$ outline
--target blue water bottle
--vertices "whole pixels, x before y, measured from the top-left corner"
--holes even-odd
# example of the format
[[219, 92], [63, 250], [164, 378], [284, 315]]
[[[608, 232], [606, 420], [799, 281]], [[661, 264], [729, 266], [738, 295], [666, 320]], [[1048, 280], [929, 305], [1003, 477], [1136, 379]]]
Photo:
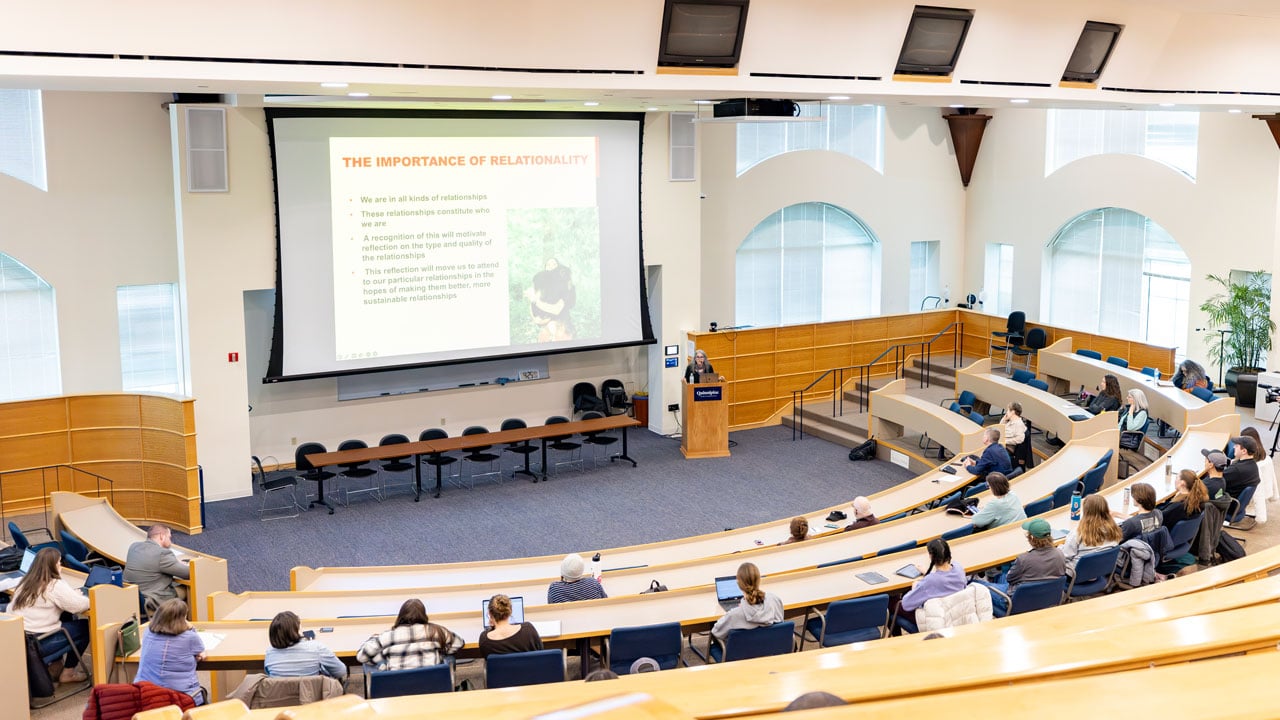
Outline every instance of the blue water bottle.
[[1072, 521], [1079, 521], [1081, 514], [1082, 495], [1077, 491], [1071, 496], [1070, 517]]

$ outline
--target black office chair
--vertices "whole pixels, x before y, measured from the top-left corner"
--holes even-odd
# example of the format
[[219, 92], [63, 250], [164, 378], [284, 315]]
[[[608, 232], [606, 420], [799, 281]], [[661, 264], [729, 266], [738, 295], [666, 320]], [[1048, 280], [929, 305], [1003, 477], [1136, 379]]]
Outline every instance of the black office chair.
[[[581, 454], [582, 444], [572, 440], [573, 434], [547, 438], [548, 450], [553, 450], [563, 454], [567, 452], [569, 459], [555, 462], [548, 459], [548, 464], [553, 467], [564, 465], [578, 464], [581, 468]], [[568, 418], [561, 416], [553, 416], [546, 419], [544, 424], [548, 425], [568, 423]], [[550, 468], [544, 468], [544, 473], [548, 473]]]
[[323, 444], [314, 442], [308, 442], [300, 445], [295, 449], [295, 468], [298, 472], [297, 479], [317, 482], [317, 499], [311, 502], [310, 506], [321, 505], [328, 508], [329, 514], [333, 514], [334, 510], [325, 497], [324, 490], [324, 482], [335, 477], [335, 473], [315, 467], [306, 456], [328, 452]]
[[588, 382], [579, 382], [574, 385], [571, 391], [572, 413], [581, 413], [590, 411], [605, 412], [606, 408], [604, 403], [597, 394], [595, 386]]
[[1006, 372], [1011, 371], [1011, 361], [1014, 347], [1022, 347], [1024, 341], [1025, 325], [1025, 313], [1021, 311], [1012, 311], [1008, 317], [1005, 331], [998, 331], [992, 332], [993, 337], [997, 338], [997, 343], [992, 344], [992, 350], [1005, 353], [1006, 363]]
[[1031, 358], [1038, 355], [1038, 351], [1047, 346], [1047, 333], [1041, 328], [1031, 328], [1026, 334], [1024, 346], [1016, 346], [1012, 348], [1013, 356], [1025, 358], [1025, 367], [1029, 370]]
[[[599, 463], [599, 452], [603, 449], [607, 458], [609, 446], [618, 442], [620, 438], [615, 435], [607, 434], [607, 431], [599, 430], [601, 431], [583, 432], [584, 444], [589, 444], [593, 446], [593, 465]], [[583, 413], [582, 420], [586, 420], [603, 418], [604, 416], [596, 412]]]
[[[378, 469], [371, 466], [371, 460], [352, 463], [344, 463], [338, 475], [341, 479], [339, 485], [343, 507], [350, 507], [350, 496], [367, 493], [372, 494], [380, 503], [382, 499], [382, 488], [378, 481]], [[353, 439], [344, 441], [338, 445], [338, 451], [365, 449], [369, 447], [363, 440]], [[348, 483], [353, 482], [359, 483], [368, 479], [368, 485], [352, 489]]]
[[[417, 466], [411, 459], [412, 455], [407, 455], [383, 459], [380, 465], [380, 470], [384, 475], [382, 479], [383, 496], [389, 487], [413, 487], [416, 478], [411, 474], [407, 475], [408, 481], [390, 484], [387, 483], [385, 474], [404, 474], [414, 470]], [[380, 447], [392, 445], [406, 444], [410, 442], [407, 436], [400, 434], [387, 434], [379, 442]]]
[[[522, 465], [513, 469], [511, 478], [518, 474], [527, 474], [536, 481], [537, 475], [526, 469], [529, 464], [530, 456], [538, 451], [537, 447], [533, 446], [528, 439], [513, 443], [508, 443], [503, 452], [509, 452], [519, 456]], [[521, 419], [515, 418], [510, 418], [503, 421], [500, 427], [502, 431], [527, 428], [527, 423]]]
[[600, 395], [605, 405], [605, 415], [614, 415], [625, 414], [631, 406], [622, 381], [610, 378], [602, 382], [600, 388]]
[[[439, 453], [437, 454], [428, 454], [420, 456], [420, 461], [432, 467], [433, 472], [440, 471], [443, 477], [449, 477], [445, 470], [449, 466], [459, 462], [459, 457]], [[430, 428], [422, 431], [419, 436], [420, 441], [438, 440], [447, 439], [450, 435], [442, 428]], [[459, 476], [462, 469], [459, 464], [458, 470]]]
[[[259, 520], [264, 520], [295, 518], [304, 507], [298, 501], [297, 492], [298, 476], [290, 476], [269, 478], [264, 470], [262, 460], [257, 456], [252, 456], [251, 460], [258, 492], [262, 495], [262, 502], [258, 511]], [[269, 497], [274, 493], [287, 493], [289, 501], [287, 505], [268, 506]], [[77, 558], [83, 561], [86, 558]]]
[[[473, 488], [477, 475], [474, 470], [475, 466], [485, 464], [489, 466], [489, 471], [479, 474], [479, 476], [494, 475], [500, 483], [501, 479], [501, 469], [498, 465], [501, 455], [489, 451], [493, 445], [482, 445], [467, 449], [462, 458], [464, 467], [469, 463], [472, 469], [468, 474], [469, 483], [467, 487]], [[483, 434], [489, 434], [487, 428], [480, 426], [469, 426], [462, 432], [463, 436]], [[460, 467], [459, 474], [459, 486], [462, 486], [462, 473]]]

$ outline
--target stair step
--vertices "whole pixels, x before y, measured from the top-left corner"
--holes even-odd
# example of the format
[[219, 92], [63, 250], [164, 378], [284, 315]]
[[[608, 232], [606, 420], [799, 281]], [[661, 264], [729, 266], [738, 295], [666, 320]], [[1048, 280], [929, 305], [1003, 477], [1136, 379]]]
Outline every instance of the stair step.
[[[866, 430], [850, 425], [839, 425], [817, 422], [806, 416], [803, 428], [805, 435], [811, 435], [845, 447], [853, 448], [865, 441], [867, 437]], [[781, 423], [788, 427], [796, 428], [795, 416], [784, 416]]]

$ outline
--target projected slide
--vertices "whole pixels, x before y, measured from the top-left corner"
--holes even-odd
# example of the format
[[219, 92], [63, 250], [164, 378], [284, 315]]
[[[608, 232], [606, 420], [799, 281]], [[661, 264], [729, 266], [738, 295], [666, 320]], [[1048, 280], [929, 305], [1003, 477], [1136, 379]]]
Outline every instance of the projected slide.
[[639, 213], [641, 115], [492, 113], [484, 115], [271, 109], [267, 111], [275, 167], [280, 252], [279, 308], [267, 380], [276, 381], [355, 372], [649, 343], [653, 338], [643, 295]]
[[[597, 151], [595, 137], [533, 138], [331, 138], [330, 143], [331, 206], [333, 211], [335, 357], [336, 361], [483, 347], [595, 338], [599, 335], [599, 226], [596, 214]], [[382, 328], [411, 325], [422, 318], [432, 318], [432, 334], [387, 334]], [[489, 319], [484, 325], [472, 327], [476, 316]]]

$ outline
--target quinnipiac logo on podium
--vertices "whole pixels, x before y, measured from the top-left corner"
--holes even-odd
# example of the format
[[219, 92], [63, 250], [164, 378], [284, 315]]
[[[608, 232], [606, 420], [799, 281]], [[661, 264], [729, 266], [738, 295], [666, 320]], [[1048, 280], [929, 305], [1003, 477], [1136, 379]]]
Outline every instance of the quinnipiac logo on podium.
[[712, 387], [698, 387], [694, 388], [694, 401], [717, 401], [722, 400], [722, 386], [714, 386]]

